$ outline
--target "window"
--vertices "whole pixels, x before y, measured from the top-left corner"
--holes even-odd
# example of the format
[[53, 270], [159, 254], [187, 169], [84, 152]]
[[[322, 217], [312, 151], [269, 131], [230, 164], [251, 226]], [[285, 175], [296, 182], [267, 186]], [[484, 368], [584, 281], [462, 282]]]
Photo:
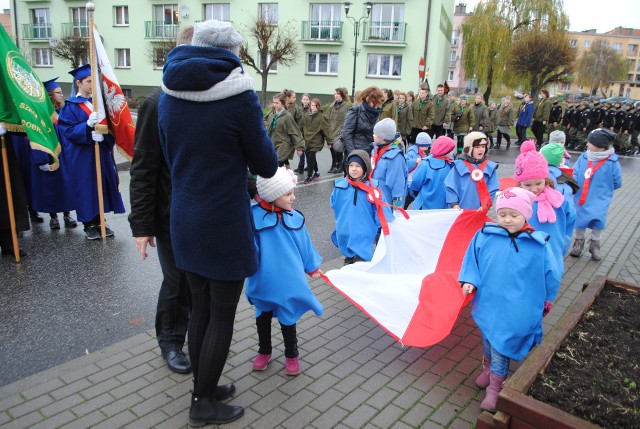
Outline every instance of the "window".
[[31, 11], [32, 27], [30, 37], [38, 39], [46, 39], [51, 38], [51, 26], [49, 10], [48, 8], [41, 8], [39, 9], [32, 9]]
[[53, 58], [51, 48], [34, 48], [32, 52], [33, 56], [34, 66], [39, 67], [48, 67], [53, 66]]
[[88, 37], [89, 33], [88, 22], [88, 17], [86, 7], [80, 7], [76, 8], [71, 8], [71, 12], [73, 31], [73, 35], [83, 37]]
[[131, 68], [130, 49], [126, 48], [123, 49], [117, 49], [115, 50], [116, 54], [116, 67], [119, 68]]
[[455, 67], [456, 65], [457, 55], [457, 51], [451, 49], [450, 54], [449, 67]]
[[448, 71], [448, 75], [447, 79], [448, 81], [452, 81], [454, 78], [454, 71], [450, 70], [452, 71]]
[[582, 85], [581, 84], [578, 88], [579, 91], [583, 91], [584, 90], [584, 86]]
[[622, 44], [620, 43], [612, 43], [611, 48], [616, 51], [619, 52], [623, 51], [622, 50]]
[[577, 45], [577, 40], [575, 39], [571, 39], [569, 42], [570, 46], [572, 47], [576, 47]]
[[458, 30], [453, 30], [452, 32], [451, 41], [451, 45], [456, 46], [458, 43]]
[[132, 90], [128, 88], [121, 88], [123, 95], [128, 98], [131, 98], [132, 94]]
[[564, 91], [569, 91], [571, 88], [571, 84], [569, 83], [563, 83], [561, 89]]
[[223, 21], [230, 21], [230, 3], [214, 3], [210, 4], [204, 4], [204, 19], [209, 20], [213, 19]]
[[377, 39], [389, 41], [404, 41], [404, 4], [374, 4], [372, 8], [369, 35], [369, 40], [373, 39]]
[[372, 77], [401, 77], [402, 56], [398, 55], [392, 55], [370, 54], [368, 57], [368, 71], [367, 76]]
[[259, 3], [259, 16], [265, 23], [277, 25], [279, 18], [278, 9], [278, 3]]
[[115, 19], [115, 25], [118, 26], [127, 26], [129, 25], [129, 21], [128, 6], [116, 6], [114, 7]]
[[311, 4], [310, 23], [310, 39], [340, 39], [341, 13], [341, 4], [332, 4], [318, 3], [316, 4]]
[[584, 46], [585, 48], [589, 48], [591, 45], [591, 41], [589, 40], [585, 40], [584, 42]]
[[308, 58], [307, 73], [312, 74], [327, 74], [336, 75], [338, 72], [338, 59], [339, 57], [337, 53], [308, 53]]
[[168, 54], [171, 49], [169, 48], [154, 48], [153, 51], [153, 60], [154, 68], [157, 69], [162, 69], [166, 61], [167, 54]]
[[[261, 57], [259, 51], [257, 54], [258, 63], [258, 67], [262, 72], [263, 67]], [[271, 66], [269, 70], [269, 73], [276, 73], [277, 71], [277, 62], [274, 62]], [[267, 55], [267, 60], [266, 58], [267, 63], [271, 60], [270, 55]]]
[[177, 36], [178, 27], [179, 21], [178, 8], [177, 4], [154, 5], [153, 37], [168, 38], [173, 38]]
[[636, 54], [638, 51], [638, 45], [633, 44], [629, 44], [627, 50], [628, 54]]

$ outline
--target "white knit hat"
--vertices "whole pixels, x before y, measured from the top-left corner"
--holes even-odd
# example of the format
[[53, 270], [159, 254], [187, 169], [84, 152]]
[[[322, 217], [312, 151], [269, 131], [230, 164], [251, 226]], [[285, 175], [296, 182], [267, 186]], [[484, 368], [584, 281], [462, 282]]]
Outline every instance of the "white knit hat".
[[419, 146], [428, 146], [432, 145], [432, 140], [428, 133], [424, 132], [419, 132], [416, 137], [415, 144]]
[[395, 140], [396, 136], [396, 125], [394, 120], [390, 118], [386, 118], [376, 123], [373, 130], [373, 134], [376, 135], [386, 141], [391, 142]]
[[194, 46], [217, 47], [229, 50], [237, 54], [239, 53], [239, 46], [243, 43], [243, 39], [241, 35], [235, 31], [232, 24], [226, 21], [210, 20], [194, 24], [194, 32], [191, 44]]
[[558, 143], [565, 144], [566, 140], [566, 136], [564, 132], [560, 130], [555, 130], [549, 134], [549, 143]]
[[268, 202], [273, 202], [278, 198], [288, 193], [291, 189], [295, 188], [297, 181], [297, 176], [290, 170], [280, 166], [277, 170], [274, 176], [270, 178], [264, 178], [260, 176], [257, 177], [257, 187], [258, 195], [264, 200]]
[[483, 144], [487, 144], [488, 140], [486, 135], [484, 133], [476, 131], [473, 131], [466, 135], [463, 140], [463, 148], [466, 152], [467, 148], [472, 148], [474, 142], [483, 140], [485, 141], [481, 143]]

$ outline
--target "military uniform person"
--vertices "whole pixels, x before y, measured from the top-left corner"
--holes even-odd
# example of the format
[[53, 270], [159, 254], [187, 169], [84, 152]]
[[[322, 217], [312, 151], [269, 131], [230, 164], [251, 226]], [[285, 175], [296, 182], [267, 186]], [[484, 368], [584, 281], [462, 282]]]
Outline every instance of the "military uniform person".
[[623, 119], [619, 135], [620, 145], [621, 145], [620, 152], [624, 154], [629, 155], [633, 154], [634, 150], [632, 146], [631, 140], [631, 136], [633, 132], [634, 119], [633, 102], [629, 101], [625, 103], [625, 116]]
[[633, 115], [633, 129], [631, 139], [631, 145], [635, 148], [634, 155], [640, 151], [640, 143], [638, 139], [640, 132], [640, 102], [636, 102], [636, 108]]
[[604, 115], [604, 111], [600, 103], [600, 99], [595, 99], [592, 106], [591, 110], [592, 112], [591, 129], [593, 129], [601, 127]]
[[549, 120], [548, 124], [547, 129], [548, 134], [556, 130], [562, 130], [563, 109], [556, 96], [551, 97], [551, 102], [552, 102], [549, 116]]
[[587, 137], [590, 130], [591, 118], [591, 110], [587, 101], [583, 101], [580, 105], [578, 112], [578, 118], [579, 118], [576, 136], [577, 145], [574, 149], [581, 151], [585, 149], [587, 141]]

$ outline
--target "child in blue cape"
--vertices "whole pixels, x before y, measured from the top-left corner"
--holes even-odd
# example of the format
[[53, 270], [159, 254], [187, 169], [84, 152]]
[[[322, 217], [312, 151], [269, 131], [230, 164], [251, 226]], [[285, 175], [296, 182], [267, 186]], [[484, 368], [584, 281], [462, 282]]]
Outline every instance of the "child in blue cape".
[[421, 162], [414, 174], [410, 185], [409, 193], [416, 198], [413, 203], [413, 209], [419, 210], [432, 209], [445, 209], [450, 207], [446, 201], [446, 190], [444, 184], [445, 180], [453, 166], [453, 162], [452, 155], [456, 148], [456, 143], [450, 137], [444, 136], [440, 136], [434, 141], [431, 151], [431, 155]]
[[416, 137], [415, 144], [410, 146], [406, 151], [404, 155], [407, 167], [407, 185], [408, 191], [405, 198], [404, 207], [406, 210], [410, 204], [414, 201], [414, 196], [409, 189], [411, 186], [413, 174], [415, 173], [423, 160], [429, 155], [432, 143], [432, 140], [428, 133], [424, 132], [419, 132]]
[[499, 187], [499, 181], [497, 172], [498, 164], [488, 159], [487, 138], [485, 134], [477, 131], [467, 134], [464, 138], [463, 151], [455, 162], [445, 181], [446, 193], [446, 202], [453, 208], [478, 210], [479, 209], [488, 210]]
[[[580, 188], [573, 176], [573, 169], [566, 165], [565, 148], [562, 144], [550, 142], [540, 149], [540, 153], [544, 156], [548, 163], [549, 177], [554, 183], [555, 189], [562, 193], [573, 205], [573, 196]], [[562, 131], [553, 131], [552, 134]]]
[[561, 272], [548, 242], [548, 234], [533, 230], [527, 221], [531, 216], [535, 195], [529, 191], [518, 187], [506, 189], [496, 196], [497, 223], [487, 223], [473, 238], [464, 257], [459, 277], [464, 295], [476, 291], [472, 304], [472, 315], [482, 334], [483, 370], [476, 380], [477, 385], [486, 389], [486, 395], [480, 407], [491, 412], [495, 411], [497, 398], [508, 375], [510, 360], [519, 361], [525, 357], [534, 345], [540, 343], [542, 336], [542, 319], [548, 312], [560, 286]]
[[302, 213], [293, 209], [291, 204], [295, 201], [294, 190], [297, 178], [291, 170], [279, 168], [274, 176], [268, 179], [258, 176], [257, 181], [257, 188], [260, 199], [259, 203], [251, 207], [256, 233], [256, 243], [259, 260], [259, 267], [257, 272], [246, 281], [246, 295], [249, 302], [256, 307], [256, 323], [259, 340], [259, 352], [253, 363], [253, 369], [257, 371], [265, 370], [271, 358], [272, 349], [271, 340], [271, 322], [273, 315], [279, 320], [284, 341], [286, 362], [285, 367], [285, 375], [297, 375], [300, 371], [297, 343], [296, 322], [305, 312], [312, 310], [318, 316], [322, 315], [323, 307], [311, 290], [305, 277], [305, 273], [314, 278], [320, 278], [323, 272], [319, 269], [322, 259], [311, 243]]
[[364, 150], [354, 150], [349, 155], [347, 161], [347, 177], [335, 180], [334, 189], [330, 198], [330, 203], [336, 217], [336, 230], [332, 235], [332, 241], [339, 248], [341, 253], [345, 256], [344, 265], [348, 265], [359, 261], [371, 261], [373, 254], [373, 245], [380, 226], [380, 217], [382, 212], [384, 220], [393, 221], [393, 215], [389, 207], [380, 207], [373, 202], [371, 195], [377, 189], [378, 181], [367, 179], [371, 168], [369, 155]]
[[536, 230], [546, 232], [550, 237], [549, 242], [560, 267], [564, 270], [564, 258], [570, 249], [576, 215], [573, 203], [566, 199], [562, 193], [554, 189], [554, 183], [549, 177], [549, 172], [547, 160], [541, 154], [536, 151], [536, 145], [531, 139], [521, 144], [521, 153], [516, 159], [514, 169], [514, 175], [519, 187], [529, 190], [536, 196], [533, 206], [533, 214], [528, 223]]
[[601, 235], [606, 226], [606, 222], [609, 206], [612, 200], [614, 191], [622, 186], [622, 175], [618, 155], [614, 153], [613, 145], [617, 137], [616, 133], [607, 129], [599, 128], [590, 132], [588, 136], [587, 149], [578, 159], [574, 166], [574, 177], [581, 189], [573, 196], [577, 213], [574, 240], [570, 255], [578, 258], [582, 253], [585, 242], [585, 232], [587, 228], [591, 229], [591, 238], [589, 248], [591, 259], [598, 261], [601, 259], [600, 246]]
[[377, 180], [385, 201], [390, 201], [394, 207], [403, 208], [407, 189], [407, 169], [405, 160], [401, 149], [402, 139], [399, 133], [396, 132], [396, 122], [389, 118], [386, 118], [375, 124], [373, 132], [374, 140], [374, 146], [371, 158], [371, 172], [370, 177]]

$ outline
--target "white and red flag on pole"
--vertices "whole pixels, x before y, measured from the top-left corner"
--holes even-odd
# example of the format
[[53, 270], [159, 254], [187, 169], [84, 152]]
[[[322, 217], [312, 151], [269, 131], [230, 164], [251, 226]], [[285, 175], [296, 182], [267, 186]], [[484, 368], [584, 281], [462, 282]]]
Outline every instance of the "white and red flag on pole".
[[106, 134], [108, 132], [113, 135], [117, 146], [122, 155], [131, 159], [133, 155], [134, 139], [135, 127], [128, 104], [109, 61], [104, 47], [97, 29], [94, 26], [93, 33], [95, 50], [97, 63], [99, 74], [99, 80], [96, 85], [98, 90], [96, 95], [99, 115], [101, 120], [96, 126], [96, 131]]
[[325, 280], [333, 286], [397, 340], [407, 346], [427, 347], [437, 343], [449, 335], [460, 312], [471, 298], [463, 296], [458, 277], [464, 255], [473, 235], [489, 220], [483, 212], [477, 211], [440, 210], [410, 211], [410, 220], [399, 217], [389, 224], [390, 234], [381, 236], [371, 262], [361, 262], [325, 273]]

